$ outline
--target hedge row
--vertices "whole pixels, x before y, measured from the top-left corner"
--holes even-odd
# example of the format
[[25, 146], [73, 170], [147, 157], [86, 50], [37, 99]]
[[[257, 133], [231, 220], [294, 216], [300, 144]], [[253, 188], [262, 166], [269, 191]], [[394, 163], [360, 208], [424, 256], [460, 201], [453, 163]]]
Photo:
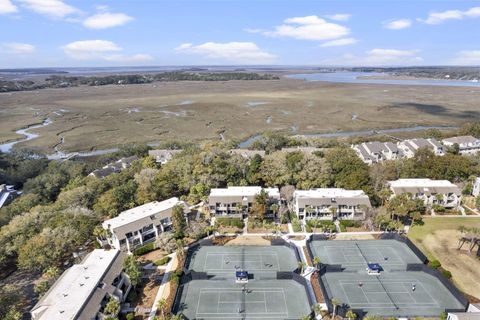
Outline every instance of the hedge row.
[[155, 250], [155, 246], [154, 242], [150, 242], [150, 243], [144, 245], [134, 250], [134, 254], [138, 256], [148, 253], [154, 250]]
[[235, 227], [240, 229], [244, 228], [244, 223], [242, 219], [238, 218], [218, 217], [217, 219], [216, 217], [216, 221], [220, 226], [227, 227]]

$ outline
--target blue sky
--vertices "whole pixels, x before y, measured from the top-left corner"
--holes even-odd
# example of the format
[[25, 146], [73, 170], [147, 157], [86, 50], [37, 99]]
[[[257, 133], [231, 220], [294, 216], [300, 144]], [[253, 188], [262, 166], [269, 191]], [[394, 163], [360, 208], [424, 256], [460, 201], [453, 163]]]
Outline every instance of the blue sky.
[[434, 1], [420, 0], [386, 1], [339, 0], [335, 1], [273, 0], [219, 0], [213, 1], [159, 0], [0, 0], [0, 68], [35, 67], [116, 66], [153, 65], [257, 65], [261, 64], [292, 65], [367, 65], [480, 65], [480, 1]]

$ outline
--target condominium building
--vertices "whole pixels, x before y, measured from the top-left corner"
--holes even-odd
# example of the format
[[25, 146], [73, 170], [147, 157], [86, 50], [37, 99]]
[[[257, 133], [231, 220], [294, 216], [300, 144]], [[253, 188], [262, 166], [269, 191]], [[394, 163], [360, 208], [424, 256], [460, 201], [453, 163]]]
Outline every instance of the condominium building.
[[0, 208], [4, 207], [3, 206], [8, 204], [17, 197], [21, 195], [23, 193], [14, 189], [14, 186], [10, 185], [1, 184], [0, 187]]
[[265, 151], [261, 150], [240, 149], [239, 149], [230, 149], [230, 151], [229, 151], [231, 155], [238, 155], [246, 159], [250, 159], [257, 155], [263, 158], [265, 155]]
[[131, 287], [128, 276], [123, 271], [123, 263], [126, 255], [118, 250], [111, 250], [95, 249], [80, 264], [76, 264], [66, 270], [34, 307], [31, 311], [32, 320], [95, 320], [104, 318], [104, 308], [110, 299], [115, 299], [120, 302], [124, 301]]
[[102, 227], [110, 233], [104, 240], [113, 248], [130, 252], [135, 248], [144, 244], [155, 240], [161, 232], [170, 230], [172, 225], [172, 216], [173, 208], [178, 205], [182, 207], [185, 214], [189, 213], [189, 208], [186, 203], [175, 197], [161, 202], [155, 201], [127, 210], [121, 213], [116, 217], [103, 222]]
[[368, 142], [350, 146], [357, 154], [361, 158], [364, 163], [370, 164], [377, 163], [386, 160], [393, 160], [401, 158], [403, 155], [397, 145], [391, 142]]
[[472, 195], [476, 197], [478, 197], [480, 194], [480, 177], [477, 177], [474, 182], [473, 184]]
[[449, 181], [445, 180], [417, 179], [400, 179], [395, 181], [389, 181], [388, 184], [394, 196], [406, 193], [410, 193], [414, 198], [423, 200], [425, 206], [430, 207], [435, 204], [443, 206], [446, 208], [456, 208], [460, 205], [461, 197], [461, 191], [457, 186]]
[[415, 153], [421, 148], [426, 148], [432, 151], [435, 155], [440, 156], [445, 155], [444, 147], [440, 142], [435, 139], [425, 139], [422, 138], [418, 139], [411, 139], [402, 141], [398, 143], [398, 147], [404, 155], [405, 157], [410, 158], [414, 157]]
[[138, 156], [132, 156], [130, 157], [122, 158], [114, 162], [110, 163], [106, 165], [100, 169], [97, 169], [91, 172], [89, 175], [90, 176], [102, 179], [111, 174], [118, 173], [131, 166], [134, 161], [138, 160]]
[[294, 206], [294, 210], [300, 220], [317, 219], [324, 219], [328, 220], [339, 219], [349, 219], [360, 220], [365, 218], [365, 212], [371, 205], [369, 198], [362, 190], [347, 190], [339, 188], [319, 188], [308, 190], [296, 190], [293, 196]]
[[270, 210], [270, 205], [280, 203], [280, 193], [278, 188], [264, 188], [257, 186], [234, 186], [226, 188], [217, 188], [211, 189], [208, 201], [208, 206], [210, 214], [218, 216], [234, 216], [241, 217], [248, 214], [249, 211], [253, 204], [255, 198], [263, 189], [267, 192], [269, 199], [269, 208], [266, 216], [272, 216], [276, 213]]
[[173, 157], [175, 155], [182, 152], [184, 150], [176, 150], [162, 149], [159, 149], [155, 150], [150, 150], [148, 151], [148, 155], [154, 158], [156, 162], [163, 165], [170, 161]]
[[444, 139], [442, 141], [445, 146], [451, 147], [455, 145], [456, 143], [459, 147], [459, 153], [463, 155], [466, 154], [475, 154], [479, 152], [480, 152], [480, 139], [478, 139], [472, 136], [457, 136], [459, 137], [455, 137]]

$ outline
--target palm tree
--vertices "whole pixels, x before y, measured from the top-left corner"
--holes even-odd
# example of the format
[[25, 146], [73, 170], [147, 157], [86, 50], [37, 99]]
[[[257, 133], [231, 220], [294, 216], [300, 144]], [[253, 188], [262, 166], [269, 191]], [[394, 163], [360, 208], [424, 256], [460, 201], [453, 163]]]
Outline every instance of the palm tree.
[[332, 206], [329, 208], [329, 209], [332, 215], [332, 218], [335, 218], [336, 216], [336, 214], [338, 210], [336, 207]]
[[306, 315], [302, 317], [301, 316], [301, 320], [311, 320], [311, 315]]
[[277, 203], [273, 203], [270, 207], [270, 209], [274, 214], [276, 216], [280, 208], [280, 207]]
[[311, 214], [317, 211], [312, 207], [310, 206], [306, 206], [305, 209], [306, 214], [309, 214], [311, 218]]
[[352, 310], [348, 310], [346, 314], [346, 316], [349, 320], [353, 320], [356, 319], [357, 315]]
[[165, 309], [167, 305], [167, 301], [164, 299], [160, 299], [157, 303], [157, 307], [160, 311], [162, 319], [163, 320], [165, 320]]
[[120, 312], [120, 303], [114, 298], [110, 297], [110, 298], [104, 309], [105, 314], [114, 317]]
[[337, 308], [341, 303], [338, 299], [334, 298], [333, 299], [332, 297], [331, 302], [333, 306], [333, 318], [335, 318], [336, 314]]
[[182, 314], [177, 314], [175, 315], [171, 315], [173, 316], [169, 319], [174, 320], [183, 320], [184, 318]]
[[319, 257], [317, 256], [316, 255], [313, 259], [313, 263], [315, 267], [315, 268], [320, 269], [320, 265], [321, 261]]
[[55, 280], [60, 275], [60, 271], [57, 266], [52, 266], [45, 270], [45, 271], [42, 276], [49, 280]]
[[313, 308], [312, 308], [316, 315], [319, 315], [322, 309], [321, 305], [318, 303], [314, 305]]
[[302, 274], [304, 270], [305, 266], [306, 268], [306, 263], [302, 261], [298, 261], [298, 267], [300, 270], [300, 274]]
[[392, 193], [392, 191], [388, 188], [383, 188], [378, 192], [378, 196], [381, 198], [382, 202], [382, 206], [384, 206], [386, 202], [390, 197]]

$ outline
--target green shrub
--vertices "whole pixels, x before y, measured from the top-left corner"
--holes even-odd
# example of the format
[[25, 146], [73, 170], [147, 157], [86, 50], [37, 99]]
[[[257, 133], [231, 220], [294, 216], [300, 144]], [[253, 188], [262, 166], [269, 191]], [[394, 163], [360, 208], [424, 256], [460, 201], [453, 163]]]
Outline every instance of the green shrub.
[[126, 319], [129, 320], [134, 320], [135, 318], [135, 314], [133, 313], [129, 313], [126, 315]]
[[312, 231], [312, 227], [311, 226], [307, 224], [305, 228], [306, 232], [311, 233]]
[[325, 230], [332, 232], [336, 232], [336, 227], [333, 222], [329, 220], [311, 219], [306, 222], [307, 226], [311, 226], [309, 227], [314, 228]]
[[341, 224], [340, 225], [340, 231], [342, 232], [346, 232], [347, 230], [345, 225]]
[[180, 270], [178, 271], [173, 272], [170, 279], [171, 279], [171, 281], [178, 284], [180, 281], [182, 274], [183, 276], [183, 271]]
[[132, 288], [128, 294], [126, 300], [128, 302], [132, 302], [136, 301], [137, 297], [137, 293], [135, 289], [134, 291]]
[[194, 235], [194, 239], [197, 240], [199, 240], [203, 238], [207, 237], [207, 232], [205, 231], [201, 231]]
[[431, 268], [438, 269], [440, 266], [441, 268], [441, 263], [437, 260], [432, 260], [429, 264]]
[[302, 231], [300, 223], [301, 222], [297, 219], [299, 218], [293, 218], [292, 221], [292, 227], [294, 232], [300, 232]]
[[134, 254], [138, 256], [148, 253], [154, 250], [155, 250], [155, 246], [153, 242], [146, 244], [134, 250]]
[[452, 275], [450, 271], [444, 269], [443, 271], [442, 269], [442, 273], [444, 277], [445, 276], [447, 279], [451, 279], [452, 277]]
[[344, 226], [345, 228], [350, 227], [357, 227], [355, 228], [361, 227], [361, 222], [354, 220], [342, 220], [338, 223], [340, 223], [340, 226]]
[[221, 226], [226, 227], [235, 227], [240, 229], [244, 228], [244, 223], [242, 219], [240, 218], [218, 217], [220, 218], [216, 218], [216, 222]]
[[154, 264], [157, 266], [161, 266], [166, 264], [172, 259], [168, 256], [166, 256], [160, 259], [155, 261]]
[[438, 204], [434, 204], [433, 206], [432, 204], [432, 208], [435, 212], [436, 213], [444, 213], [446, 211], [445, 207], [442, 206]]

